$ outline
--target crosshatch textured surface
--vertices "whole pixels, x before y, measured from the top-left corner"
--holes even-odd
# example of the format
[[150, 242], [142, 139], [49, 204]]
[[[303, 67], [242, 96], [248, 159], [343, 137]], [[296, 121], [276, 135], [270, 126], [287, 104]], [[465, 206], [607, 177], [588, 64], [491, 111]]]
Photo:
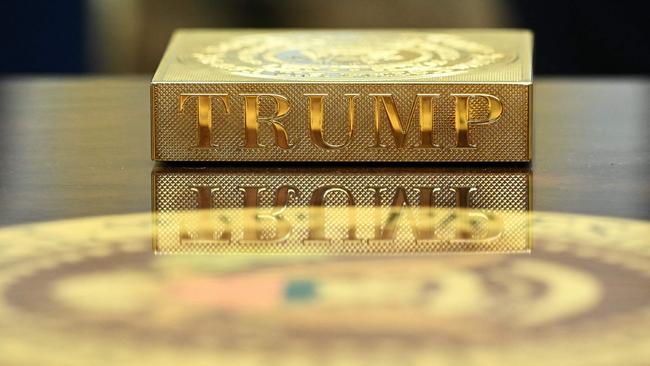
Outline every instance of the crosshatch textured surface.
[[[480, 161], [528, 161], [530, 156], [529, 139], [529, 85], [503, 84], [400, 84], [398, 88], [385, 84], [286, 84], [251, 83], [241, 84], [226, 83], [222, 84], [153, 84], [152, 89], [153, 159], [165, 161], [417, 161], [421, 162]], [[418, 93], [441, 93], [434, 106], [434, 143], [439, 144], [440, 148], [397, 148], [386, 118], [382, 115], [381, 139], [386, 148], [370, 148], [374, 143], [373, 99], [367, 96], [371, 93], [392, 93], [401, 118], [408, 118], [413, 101]], [[280, 120], [287, 130], [291, 149], [283, 149], [274, 145], [271, 127], [261, 123], [260, 141], [267, 146], [258, 148], [244, 148], [244, 110], [242, 93], [267, 93], [284, 95], [293, 103], [287, 115]], [[488, 125], [469, 126], [469, 139], [477, 148], [455, 148], [456, 134], [454, 127], [455, 104], [449, 93], [485, 93], [497, 96], [503, 104], [503, 112], [497, 121]], [[324, 139], [332, 144], [344, 143], [347, 126], [347, 106], [346, 93], [360, 93], [356, 106], [356, 136], [346, 147], [333, 150], [326, 150], [313, 145], [309, 137], [309, 111], [305, 94], [325, 93], [329, 95], [324, 99]], [[197, 147], [198, 131], [196, 102], [187, 103], [183, 112], [179, 110], [180, 93], [226, 93], [232, 96], [231, 112], [225, 115], [222, 103], [212, 102], [213, 124], [212, 140], [218, 147], [209, 149]], [[470, 119], [484, 118], [487, 113], [484, 99], [476, 98], [470, 101]], [[419, 145], [419, 128], [416, 121], [407, 133], [406, 146]], [[260, 99], [261, 114], [272, 115], [274, 106], [271, 99]]]
[[[524, 171], [484, 172], [442, 172], [402, 171], [361, 174], [353, 170], [330, 172], [267, 171], [213, 170], [204, 171], [176, 169], [159, 169], [152, 173], [152, 204], [156, 217], [155, 251], [162, 254], [183, 253], [334, 253], [344, 254], [455, 252], [524, 252], [530, 250], [530, 231], [528, 215], [530, 208], [530, 174]], [[477, 219], [469, 241], [457, 240], [454, 221], [458, 212], [446, 210], [457, 206], [457, 197], [452, 188], [471, 188], [467, 203], [471, 213], [492, 212], [500, 234], [487, 240], [480, 240], [490, 236], [489, 220]], [[414, 228], [435, 222], [435, 237], [442, 240], [420, 240], [414, 236]], [[244, 208], [244, 186], [257, 188], [257, 207]], [[422, 191], [427, 188], [437, 190], [432, 196], [431, 207], [444, 209], [430, 212], [421, 202]], [[245, 231], [257, 223], [261, 240], [243, 241]], [[199, 204], [197, 186], [210, 189], [209, 203]], [[319, 222], [327, 222], [318, 235], [327, 241], [309, 241], [311, 231], [318, 228]], [[386, 240], [377, 240], [377, 230], [384, 232], [393, 225], [394, 235]], [[207, 240], [198, 233], [207, 226], [214, 240]], [[277, 199], [284, 186], [287, 200], [279, 204]], [[353, 230], [356, 241], [350, 242], [349, 230]], [[229, 239], [219, 241], [227, 230]], [[252, 215], [262, 215], [266, 219], [254, 219]], [[354, 209], [349, 209], [350, 199], [354, 202]], [[323, 200], [319, 210], [318, 198]], [[279, 230], [280, 224], [287, 225]]]
[[[521, 30], [367, 30], [363, 31], [285, 30], [182, 30], [175, 33], [154, 77], [151, 86], [152, 159], [162, 161], [418, 161], [517, 162], [530, 160], [530, 96], [532, 85], [532, 33]], [[380, 134], [384, 148], [372, 148], [375, 138], [373, 94], [391, 94], [404, 127], [407, 123], [413, 102], [419, 94], [440, 94], [434, 101], [434, 125], [432, 135], [436, 148], [411, 148], [419, 143], [419, 125], [416, 113], [407, 133], [405, 146], [397, 147], [386, 117], [382, 110]], [[275, 146], [271, 125], [261, 122], [258, 132], [259, 140], [265, 147], [245, 147], [244, 98], [245, 93], [280, 95], [286, 97], [290, 105], [288, 113], [278, 120], [288, 132], [290, 149]], [[486, 125], [469, 124], [469, 140], [476, 148], [458, 148], [456, 143], [455, 118], [455, 101], [451, 94], [491, 94], [503, 104], [503, 111], [496, 121]], [[348, 145], [335, 149], [323, 149], [310, 141], [310, 114], [307, 94], [324, 94], [323, 140], [338, 146], [347, 141], [348, 101], [344, 94], [357, 94], [355, 135]], [[223, 105], [215, 99], [211, 108], [211, 147], [198, 147], [199, 126], [196, 100], [185, 103], [181, 112], [180, 94], [207, 94], [211, 93], [227, 94], [231, 100], [228, 114]], [[487, 99], [471, 97], [469, 119], [480, 120], [487, 118]], [[275, 113], [276, 105], [271, 97], [260, 97], [259, 114], [264, 117]]]

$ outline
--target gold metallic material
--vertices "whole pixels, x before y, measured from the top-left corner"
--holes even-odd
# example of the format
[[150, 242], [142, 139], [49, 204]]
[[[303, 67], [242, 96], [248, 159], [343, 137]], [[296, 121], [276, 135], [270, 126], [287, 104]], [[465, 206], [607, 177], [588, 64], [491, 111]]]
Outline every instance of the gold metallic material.
[[[503, 106], [499, 99], [492, 95], [482, 94], [454, 94], [456, 102], [455, 117], [455, 125], [457, 136], [456, 147], [474, 148], [478, 145], [469, 143], [469, 124], [478, 125], [494, 123], [501, 115], [503, 110]], [[488, 105], [488, 113], [487, 118], [480, 120], [470, 120], [470, 98], [486, 98]]]
[[211, 140], [213, 124], [212, 123], [212, 97], [218, 97], [225, 109], [226, 114], [230, 113], [230, 98], [225, 94], [181, 94], [179, 100], [179, 111], [183, 112], [186, 101], [192, 97], [197, 97], [198, 143], [198, 147], [209, 148], [214, 146]]
[[[287, 98], [281, 95], [266, 94], [239, 94], [245, 98], [245, 112], [244, 116], [245, 122], [245, 148], [257, 148], [266, 146], [259, 142], [258, 134], [260, 130], [260, 122], [266, 123], [273, 129], [275, 145], [283, 149], [290, 149], [289, 139], [286, 128], [277, 121], [284, 117], [288, 112], [290, 107]], [[270, 116], [260, 117], [260, 97], [267, 97], [274, 101], [274, 111]]]
[[515, 162], [530, 161], [530, 107], [532, 87], [532, 34], [522, 30], [439, 30], [181, 30], [175, 33], [151, 84], [152, 159], [163, 161], [328, 161]]
[[327, 96], [327, 94], [314, 94], [312, 95], [306, 95], [309, 99], [310, 125], [310, 137], [313, 143], [317, 146], [324, 149], [336, 149], [341, 148], [348, 144], [354, 137], [355, 133], [355, 99], [359, 94], [348, 94], [344, 95], [348, 98], [348, 128], [347, 137], [343, 143], [337, 145], [328, 143], [324, 139], [324, 129], [323, 125], [324, 113], [323, 98]]
[[232, 254], [249, 253], [342, 254], [465, 252], [527, 252], [531, 249], [528, 215], [530, 208], [530, 175], [528, 171], [505, 169], [494, 171], [438, 170], [413, 168], [407, 169], [389, 169], [381, 172], [350, 168], [338, 169], [334, 172], [323, 169], [304, 170], [288, 169], [180, 169], [163, 167], [152, 172], [152, 204], [155, 215], [156, 232], [153, 246], [156, 253], [166, 254], [193, 253]]

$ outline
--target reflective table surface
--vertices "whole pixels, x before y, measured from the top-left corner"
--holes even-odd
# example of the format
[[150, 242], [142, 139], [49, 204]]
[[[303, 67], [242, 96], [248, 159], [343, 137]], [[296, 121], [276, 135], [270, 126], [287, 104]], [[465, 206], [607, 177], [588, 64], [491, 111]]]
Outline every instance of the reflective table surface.
[[533, 164], [496, 164], [345, 164], [154, 164], [149, 158], [148, 86], [146, 78], [9, 78], [0, 82], [0, 365], [107, 365], [166, 364], [425, 365], [645, 365], [650, 356], [650, 149], [646, 142], [650, 136], [650, 82], [640, 79], [539, 79], [535, 84]]
[[[84, 216], [147, 211], [150, 207], [152, 163], [150, 159], [148, 78], [143, 77], [127, 78], [21, 78], [4, 80], [0, 86], [0, 225]], [[650, 83], [644, 79], [540, 79], [535, 83], [533, 161], [530, 167], [533, 177], [532, 199], [535, 210], [567, 212], [650, 219], [650, 163], [650, 110], [646, 107], [650, 96]], [[388, 169], [404, 166], [379, 164], [372, 169]], [[475, 167], [490, 170], [490, 164]], [[256, 169], [264, 166], [246, 164]], [[426, 170], [427, 164], [415, 166]]]

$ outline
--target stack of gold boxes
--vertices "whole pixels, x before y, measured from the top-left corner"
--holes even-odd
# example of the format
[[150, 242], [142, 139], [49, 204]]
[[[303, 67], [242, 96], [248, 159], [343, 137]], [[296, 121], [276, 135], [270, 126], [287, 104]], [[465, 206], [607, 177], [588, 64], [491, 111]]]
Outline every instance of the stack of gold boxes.
[[[530, 249], [526, 213], [530, 208], [530, 171], [524, 164], [531, 159], [532, 34], [522, 30], [442, 30], [179, 30], [173, 36], [151, 84], [152, 159], [163, 162], [153, 173], [153, 204], [158, 216], [155, 252], [231, 252], [380, 253], [444, 251], [525, 251]], [[233, 168], [232, 162], [248, 162]], [[178, 213], [203, 212], [199, 216]]]

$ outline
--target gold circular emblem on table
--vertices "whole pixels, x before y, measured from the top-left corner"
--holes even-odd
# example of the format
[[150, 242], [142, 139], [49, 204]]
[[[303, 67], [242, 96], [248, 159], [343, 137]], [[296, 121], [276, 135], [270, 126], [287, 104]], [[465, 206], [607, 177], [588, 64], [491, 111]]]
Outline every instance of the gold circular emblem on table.
[[195, 51], [190, 55], [194, 61], [236, 75], [253, 78], [290, 79], [366, 80], [370, 79], [393, 80], [443, 76], [469, 71], [513, 59], [489, 47], [473, 42], [456, 35], [409, 32], [398, 33], [370, 32], [355, 33], [339, 32], [303, 32], [295, 33], [255, 34], [239, 36], [227, 41]]
[[147, 214], [102, 217], [0, 228], [0, 365], [195, 365], [218, 364], [235, 365], [302, 364], [547, 365], [635, 364], [650, 357], [650, 222], [609, 218], [537, 213], [533, 214], [534, 246], [531, 254], [489, 254], [393, 256], [173, 256], [154, 256], [151, 251], [151, 216]]

